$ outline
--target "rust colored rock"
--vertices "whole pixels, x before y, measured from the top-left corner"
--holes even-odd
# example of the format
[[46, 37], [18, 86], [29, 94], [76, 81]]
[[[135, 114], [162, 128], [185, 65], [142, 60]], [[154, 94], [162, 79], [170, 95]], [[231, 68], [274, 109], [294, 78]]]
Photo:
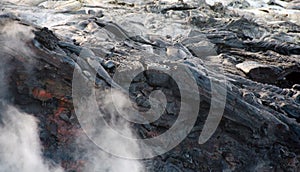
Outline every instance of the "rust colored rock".
[[32, 93], [33, 97], [37, 99], [42, 101], [46, 101], [52, 98], [53, 98], [52, 94], [43, 89], [38, 88], [34, 88], [32, 91]]

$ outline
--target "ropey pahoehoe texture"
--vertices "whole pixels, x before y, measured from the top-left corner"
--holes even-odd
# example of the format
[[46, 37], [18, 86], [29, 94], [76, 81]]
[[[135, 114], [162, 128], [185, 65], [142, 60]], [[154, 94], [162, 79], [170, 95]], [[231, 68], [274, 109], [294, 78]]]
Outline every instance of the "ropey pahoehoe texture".
[[[13, 165], [24, 161], [26, 167], [33, 165], [38, 169], [54, 171], [218, 171], [300, 171], [300, 147], [300, 30], [298, 1], [272, 1], [256, 5], [251, 1], [231, 1], [227, 3], [208, 3], [197, 1], [123, 1], [51, 1], [28, 3], [24, 2], [22, 6], [7, 2], [1, 2], [0, 23], [0, 100], [0, 132], [11, 133], [1, 136], [0, 145], [9, 147], [0, 151], [15, 151], [10, 145], [15, 144], [22, 160], [0, 155], [0, 169], [13, 171], [24, 167], [20, 165]], [[81, 128], [75, 113], [72, 94], [73, 73], [76, 68], [82, 75], [82, 82], [95, 89], [99, 109], [106, 120], [126, 134], [144, 139], [157, 136], [168, 130], [175, 122], [182, 105], [182, 99], [178, 86], [172, 77], [155, 69], [167, 68], [175, 64], [183, 65], [189, 69], [195, 80], [199, 90], [189, 90], [188, 86], [184, 88], [189, 94], [188, 100], [196, 100], [197, 93], [200, 92], [200, 102], [197, 120], [191, 131], [183, 141], [170, 151], [150, 159], [130, 160], [113, 156], [98, 148], [87, 136]], [[149, 124], [124, 123], [111, 107], [113, 102], [106, 96], [111, 87], [120, 91], [120, 97], [126, 90], [113, 79], [117, 70], [125, 76], [134, 78], [129, 85], [130, 102], [119, 99], [117, 103], [124, 105], [131, 104], [143, 114], [152, 106], [149, 101], [152, 92], [160, 90], [165, 96], [166, 107], [159, 119]], [[211, 82], [227, 84], [219, 89], [226, 89], [226, 101], [222, 119], [215, 132], [205, 144], [198, 144], [199, 136], [206, 121], [211, 105], [212, 93]], [[107, 132], [104, 141], [107, 145], [118, 147], [123, 146], [125, 153], [143, 153], [143, 148], [138, 145], [122, 145], [117, 138], [111, 138]], [[18, 147], [18, 141], [3, 139], [12, 134], [16, 140], [19, 136], [23, 147]], [[37, 163], [33, 164], [28, 163], [30, 152]], [[34, 142], [35, 148], [29, 151], [28, 142]], [[136, 76], [131, 76], [135, 70], [143, 72]], [[89, 89], [81, 88], [89, 95]], [[161, 106], [154, 100], [153, 106]], [[18, 132], [25, 128], [30, 132]], [[152, 117], [142, 116], [146, 121]], [[183, 109], [189, 116], [189, 109]], [[219, 76], [222, 71], [225, 79]], [[126, 81], [126, 77], [118, 79]], [[4, 164], [11, 164], [11, 168]], [[181, 80], [187, 79], [179, 76]]]

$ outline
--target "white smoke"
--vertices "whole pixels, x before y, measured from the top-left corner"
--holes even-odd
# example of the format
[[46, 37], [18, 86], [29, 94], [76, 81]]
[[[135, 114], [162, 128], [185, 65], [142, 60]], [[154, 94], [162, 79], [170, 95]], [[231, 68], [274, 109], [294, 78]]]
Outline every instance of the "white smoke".
[[34, 117], [24, 113], [22, 113], [13, 106], [7, 106], [1, 115], [1, 121], [2, 125], [0, 127], [0, 171], [7, 172], [30, 172], [34, 171], [43, 172], [62, 172], [63, 170], [58, 167], [51, 167], [51, 165], [42, 158], [41, 146], [39, 141], [37, 121]]
[[[84, 156], [83, 157], [87, 160], [84, 165], [83, 170], [85, 172], [121, 172], [119, 171], [126, 172], [143, 172], [143, 165], [139, 162], [136, 160], [127, 159], [118, 157], [116, 157], [110, 154], [105, 152], [105, 151], [94, 145], [91, 145], [91, 141], [86, 138], [80, 138], [82, 139], [78, 139], [78, 144], [84, 146], [85, 152]], [[117, 138], [111, 138], [110, 135], [111, 133], [107, 132], [106, 134], [108, 138], [102, 140], [102, 141], [108, 143], [106, 144], [111, 144], [111, 146], [117, 148], [115, 149], [119, 149], [124, 146], [120, 142], [119, 143]], [[127, 151], [129, 152], [132, 150], [128, 149]]]
[[[62, 172], [64, 171], [61, 166], [53, 165], [43, 158], [42, 153], [42, 146], [39, 139], [37, 120], [32, 116], [21, 112], [13, 106], [7, 105], [3, 105], [4, 109], [0, 107], [0, 172], [30, 172], [34, 171], [41, 172]], [[20, 60], [24, 60], [24, 65], [26, 68], [33, 64], [32, 61], [35, 55], [27, 45], [27, 42], [31, 41], [34, 36], [32, 32], [32, 28], [22, 25], [16, 22], [10, 22], [0, 26], [0, 54], [3, 58], [0, 59], [0, 102], [6, 100], [8, 94], [7, 89], [9, 83], [5, 80], [9, 78], [10, 68], [9, 64], [13, 58], [20, 58]], [[116, 157], [100, 149], [94, 145], [86, 138], [80, 137], [82, 138], [78, 138], [77, 146], [83, 148], [84, 152], [77, 152], [77, 154], [87, 160], [84, 164], [83, 171], [86, 172], [120, 172], [140, 172], [144, 171], [142, 165], [139, 161]], [[101, 126], [94, 135], [101, 135], [104, 140], [100, 140], [106, 145], [121, 150], [129, 155], [140, 151], [138, 145], [134, 144], [130, 145], [126, 145], [109, 131], [105, 130], [101, 130]], [[130, 126], [126, 123], [115, 122], [114, 125], [125, 134], [133, 136], [131, 132]], [[107, 101], [103, 103], [106, 106], [112, 102]], [[109, 111], [113, 117], [115, 112]], [[31, 70], [27, 70], [27, 72], [32, 72]]]
[[[5, 66], [6, 64], [5, 59], [2, 59], [0, 62], [0, 99], [5, 98], [3, 97], [5, 94], [5, 92], [7, 88], [6, 87], [6, 83], [3, 81], [7, 80], [5, 78]], [[1, 56], [1, 52], [0, 54]]]
[[[20, 58], [24, 58], [26, 60], [32, 60], [32, 58], [28, 58], [34, 55], [34, 53], [30, 50], [26, 44], [31, 41], [34, 37], [33, 31], [32, 33], [33, 28], [26, 26], [22, 25], [15, 21], [11, 21], [11, 22], [4, 23], [0, 23], [3, 26], [0, 26], [0, 40], [1, 50], [10, 56], [15, 56]], [[9, 58], [4, 56], [3, 58]]]
[[[101, 171], [110, 172], [141, 172], [145, 171], [144, 167], [140, 161], [126, 158], [121, 158], [111, 154], [113, 149], [115, 153], [116, 152], [122, 152], [122, 156], [130, 157], [142, 153], [140, 148], [138, 144], [134, 141], [129, 143], [122, 140], [118, 132], [126, 137], [135, 138], [135, 137], [128, 122], [120, 117], [117, 117], [117, 113], [113, 106], [114, 103], [122, 104], [125, 108], [131, 102], [124, 102], [125, 99], [120, 98], [117, 102], [112, 102], [111, 95], [106, 92], [102, 91], [101, 92], [97, 92], [103, 96], [97, 96], [98, 98], [99, 106], [90, 108], [88, 109], [89, 105], [81, 104], [83, 106], [82, 111], [78, 115], [82, 114], [85, 116], [83, 118], [79, 117], [79, 118], [85, 120], [80, 122], [89, 137], [82, 137], [78, 139], [78, 145], [82, 147], [85, 150], [84, 159], [87, 159], [83, 171], [92, 172], [96, 171], [103, 172]], [[111, 129], [108, 129], [102, 122], [98, 122], [97, 115], [105, 116], [105, 113], [110, 115], [109, 124], [110, 122]], [[108, 111], [103, 113], [95, 110], [94, 108], [98, 108], [100, 105], [101, 109], [105, 109]], [[87, 101], [84, 101], [88, 104], [92, 101], [90, 96]], [[89, 124], [89, 128], [87, 128], [85, 124]], [[101, 146], [97, 145], [101, 142]], [[116, 94], [121, 94], [117, 92]]]
[[[0, 27], [0, 47], [1, 45], [0, 54], [1, 57], [0, 62], [0, 133], [0, 172], [30, 172], [34, 171], [41, 172], [63, 172], [63, 168], [54, 165], [44, 159], [42, 155], [42, 147], [39, 138], [39, 132], [36, 118], [30, 115], [21, 112], [13, 106], [7, 104], [8, 98], [10, 97], [8, 92], [10, 73], [12, 72], [10, 63], [13, 58], [20, 58], [26, 60], [23, 62], [32, 62], [32, 56], [33, 54], [25, 43], [33, 39], [33, 34], [30, 29], [30, 27], [26, 27], [15, 22], [8, 22]], [[25, 68], [29, 69], [31, 63], [24, 63]], [[27, 70], [28, 73], [31, 70]]]

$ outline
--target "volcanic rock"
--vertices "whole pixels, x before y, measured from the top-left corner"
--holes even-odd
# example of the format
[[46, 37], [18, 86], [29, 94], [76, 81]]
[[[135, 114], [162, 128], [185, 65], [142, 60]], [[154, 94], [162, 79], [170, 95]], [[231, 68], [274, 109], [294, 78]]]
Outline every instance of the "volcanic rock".
[[245, 61], [245, 62], [237, 64], [236, 67], [241, 70], [248, 76], [252, 79], [259, 82], [266, 83], [274, 83], [280, 75], [280, 74], [282, 70], [276, 66], [270, 66], [257, 63], [259, 62], [249, 61]]
[[[75, 110], [79, 103], [74, 103], [75, 99], [82, 101], [94, 95], [98, 105], [94, 111], [86, 107], [83, 119], [88, 119], [88, 115], [93, 114], [98, 110], [109, 125], [124, 132], [130, 130], [139, 139], [155, 138], [169, 130], [178, 121], [180, 130], [170, 138], [161, 141], [167, 145], [178, 137], [186, 136], [177, 146], [161, 155], [136, 161], [144, 165], [145, 171], [300, 171], [300, 149], [300, 103], [299, 80], [300, 66], [299, 29], [297, 21], [292, 20], [299, 14], [293, 6], [294, 12], [284, 17], [271, 8], [280, 7], [278, 3], [265, 7], [271, 7], [268, 12], [258, 7], [264, 15], [249, 13], [248, 7], [254, 5], [245, 1], [212, 5], [184, 2], [140, 2], [135, 1], [92, 4], [84, 4], [70, 0], [71, 4], [51, 2], [42, 4], [53, 10], [33, 6], [29, 7], [4, 3], [0, 13], [0, 52], [2, 65], [0, 71], [5, 68], [4, 76], [0, 75], [7, 91], [1, 91], [1, 98], [22, 110], [33, 115], [39, 120], [40, 138], [43, 148], [43, 156], [62, 166], [67, 171], [82, 171], [91, 160], [85, 156], [86, 149], [78, 144], [78, 138], [86, 136]], [[118, 92], [115, 98], [121, 104], [132, 105], [134, 112], [124, 113], [130, 117], [137, 114], [142, 119], [152, 119], [160, 114], [157, 120], [144, 124], [130, 122], [127, 129], [122, 129], [124, 117], [115, 114], [124, 111], [132, 106], [117, 109], [110, 99], [111, 88]], [[93, 9], [102, 11], [101, 19], [76, 9], [86, 10]], [[166, 101], [160, 101], [158, 97], [150, 102], [153, 91], [163, 93]], [[79, 97], [73, 94], [75, 83], [81, 84], [79, 90], [84, 96]], [[112, 147], [116, 145], [113, 139], [102, 139]], [[193, 110], [198, 108], [192, 125], [188, 120], [193, 118]], [[199, 143], [199, 138], [210, 136], [207, 140]], [[7, 26], [12, 26], [17, 34], [9, 31]], [[96, 147], [91, 141], [84, 146]], [[165, 108], [158, 114], [154, 108]], [[270, 19], [283, 20], [279, 22], [270, 22]], [[127, 92], [130, 99], [123, 100]], [[162, 150], [161, 146], [156, 146], [154, 150]], [[185, 131], [187, 127], [191, 127], [190, 133]], [[12, 35], [23, 35], [22, 39]], [[102, 166], [106, 162], [96, 162]], [[99, 121], [92, 119], [94, 125]], [[202, 131], [214, 131], [207, 134]], [[97, 149], [91, 149], [95, 155]], [[185, 118], [180, 118], [180, 111]], [[87, 30], [89, 23], [92, 28]], [[182, 68], [182, 72], [175, 72]], [[215, 111], [220, 113], [211, 115]], [[119, 148], [124, 145], [118, 143]]]

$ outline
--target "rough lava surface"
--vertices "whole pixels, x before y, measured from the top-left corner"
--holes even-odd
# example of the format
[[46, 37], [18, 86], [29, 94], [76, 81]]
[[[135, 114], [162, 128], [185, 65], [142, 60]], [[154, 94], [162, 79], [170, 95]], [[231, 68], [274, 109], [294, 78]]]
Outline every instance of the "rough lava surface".
[[[114, 171], [164, 171], [168, 172], [195, 171], [300, 171], [300, 20], [300, 1], [288, 1], [214, 1], [138, 1], [134, 0], [102, 1], [91, 0], [87, 1], [28, 1], [16, 0], [9, 2], [0, 2], [0, 131], [0, 171], [13, 172], [32, 167], [38, 171]], [[184, 99], [180, 94], [178, 86], [171, 77], [155, 69], [168, 68], [172, 64], [184, 65], [189, 69], [199, 89], [193, 90], [184, 87], [190, 94], [189, 100], [200, 98], [199, 113], [191, 131], [181, 143], [166, 153], [149, 159], [133, 160], [117, 157], [100, 149], [88, 137], [82, 129], [75, 112], [72, 93], [73, 73], [76, 68], [82, 75], [82, 83], [90, 81], [92, 74], [90, 70], [98, 66], [93, 84], [82, 88], [83, 92], [92, 86], [97, 96], [99, 109], [108, 123], [126, 134], [142, 139], [155, 137], [169, 130], [176, 121]], [[124, 124], [121, 117], [116, 117], [110, 106], [113, 104], [106, 96], [110, 88], [125, 91], [113, 77], [116, 72], [122, 73], [129, 77], [136, 70], [142, 72], [129, 83], [129, 91], [130, 103], [143, 114], [151, 107], [149, 100], [152, 92], [159, 91], [165, 94], [166, 107], [159, 119], [147, 124], [128, 123]], [[206, 143], [199, 144], [198, 140], [210, 110], [213, 94], [211, 83], [226, 83], [226, 96], [226, 100], [222, 119], [216, 130]], [[138, 145], [123, 145], [116, 138], [112, 138], [107, 134], [103, 142], [113, 147], [120, 148], [124, 147], [129, 156], [134, 153], [149, 153]], [[189, 116], [189, 109], [184, 109], [185, 115]], [[9, 156], [10, 152], [19, 156]], [[183, 82], [186, 78], [178, 76]], [[149, 120], [153, 117], [144, 115]], [[186, 134], [178, 132], [178, 136]]]

